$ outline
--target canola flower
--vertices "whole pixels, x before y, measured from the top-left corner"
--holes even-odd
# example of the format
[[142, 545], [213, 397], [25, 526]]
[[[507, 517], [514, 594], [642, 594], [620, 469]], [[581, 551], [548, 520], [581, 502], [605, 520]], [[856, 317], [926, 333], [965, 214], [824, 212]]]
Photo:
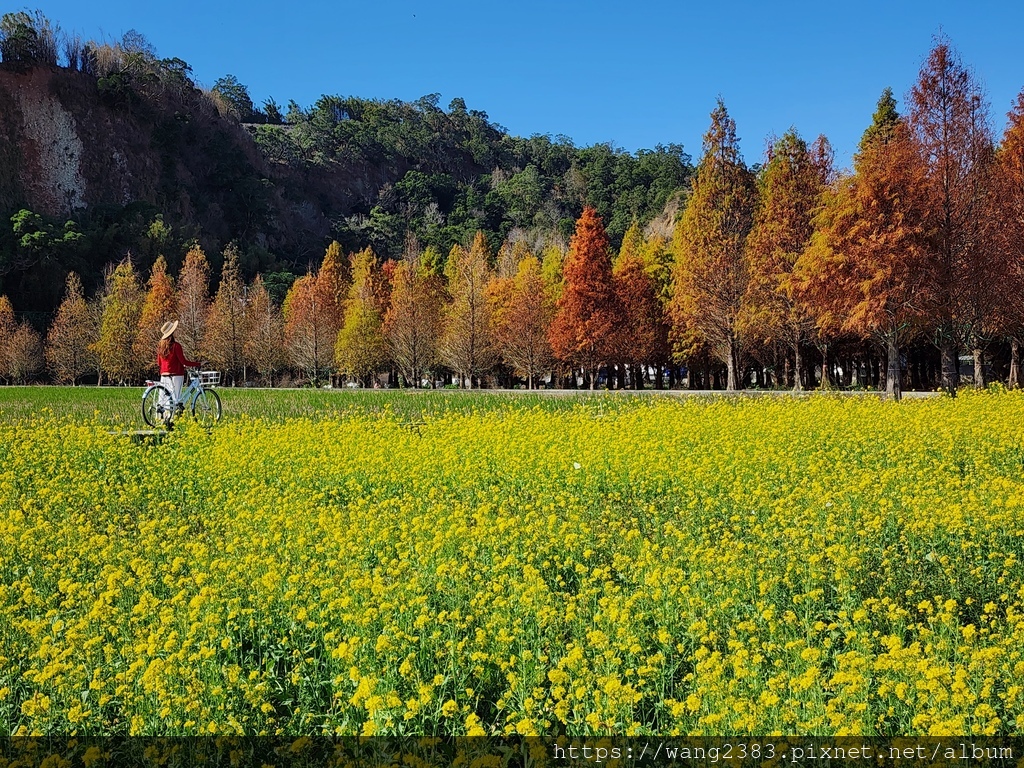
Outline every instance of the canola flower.
[[248, 418], [228, 421], [208, 435], [186, 423], [158, 448], [131, 445], [98, 424], [47, 416], [0, 425], [0, 728], [10, 734], [468, 735], [601, 734], [1020, 734], [1024, 723], [1024, 395], [1006, 392], [892, 404], [866, 398], [643, 400], [609, 409], [598, 400], [555, 412], [536, 407], [440, 413], [414, 432], [389, 413], [271, 422]]

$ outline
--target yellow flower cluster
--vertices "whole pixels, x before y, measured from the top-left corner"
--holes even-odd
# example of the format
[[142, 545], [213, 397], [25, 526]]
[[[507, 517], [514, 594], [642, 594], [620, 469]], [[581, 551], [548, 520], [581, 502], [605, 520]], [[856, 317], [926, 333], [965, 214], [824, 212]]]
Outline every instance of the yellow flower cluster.
[[251, 734], [723, 734], [992, 734], [1024, 731], [1024, 396], [1010, 393], [889, 404], [870, 398], [639, 400], [613, 406], [601, 398], [562, 411], [509, 406], [496, 411], [436, 414], [413, 432], [391, 414], [353, 413], [325, 421], [236, 419], [207, 434], [185, 424], [159, 446], [134, 446], [97, 425], [47, 417], [0, 425], [0, 728], [8, 733]]

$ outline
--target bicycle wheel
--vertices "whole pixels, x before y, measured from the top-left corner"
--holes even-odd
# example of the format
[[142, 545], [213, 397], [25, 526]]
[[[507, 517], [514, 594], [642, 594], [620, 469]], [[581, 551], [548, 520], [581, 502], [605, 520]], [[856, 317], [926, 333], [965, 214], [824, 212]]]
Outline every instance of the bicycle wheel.
[[222, 405], [218, 394], [213, 390], [204, 390], [196, 395], [192, 408], [192, 415], [197, 421], [205, 427], [209, 427], [221, 419], [222, 413]]
[[144, 392], [142, 403], [142, 415], [145, 423], [151, 427], [169, 427], [173, 417], [173, 412], [170, 406], [173, 398], [170, 389], [161, 384], [155, 384]]

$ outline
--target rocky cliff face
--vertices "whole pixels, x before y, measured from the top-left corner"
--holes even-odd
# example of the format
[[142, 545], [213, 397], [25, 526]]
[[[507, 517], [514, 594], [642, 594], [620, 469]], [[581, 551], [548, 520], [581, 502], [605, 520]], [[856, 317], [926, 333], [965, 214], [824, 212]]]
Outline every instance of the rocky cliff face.
[[153, 198], [159, 173], [149, 130], [129, 112], [109, 108], [99, 102], [93, 79], [73, 72], [37, 68], [25, 73], [0, 72], [0, 135], [8, 146], [0, 166], [0, 193], [5, 193], [0, 206], [7, 208], [22, 206], [53, 217], [69, 216], [80, 210], [101, 204], [125, 205], [135, 200]]
[[235, 238], [281, 249], [294, 248], [296, 232], [320, 242], [330, 228], [321, 206], [310, 200], [301, 183], [289, 185], [289, 170], [268, 165], [243, 128], [220, 112], [195, 88], [141, 94], [130, 90], [109, 94], [98, 88], [96, 79], [80, 73], [56, 68], [36, 68], [24, 73], [0, 70], [0, 212], [24, 208], [55, 218], [88, 216], [90, 211], [106, 206], [121, 207], [141, 202], [152, 204], [175, 226], [192, 231], [216, 248]]

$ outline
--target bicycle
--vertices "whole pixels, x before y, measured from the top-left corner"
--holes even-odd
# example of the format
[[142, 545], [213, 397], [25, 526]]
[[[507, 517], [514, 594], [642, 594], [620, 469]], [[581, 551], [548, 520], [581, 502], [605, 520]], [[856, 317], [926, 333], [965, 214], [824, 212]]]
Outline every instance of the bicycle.
[[203, 426], [209, 428], [222, 417], [222, 405], [218, 393], [211, 388], [220, 383], [220, 371], [203, 371], [196, 368], [187, 368], [188, 386], [183, 390], [179, 399], [175, 400], [171, 388], [159, 381], [146, 381], [142, 399], [142, 413], [144, 421], [151, 427], [156, 428], [162, 426], [168, 429], [172, 428], [174, 418], [183, 414], [187, 406], [191, 403], [191, 415]]

